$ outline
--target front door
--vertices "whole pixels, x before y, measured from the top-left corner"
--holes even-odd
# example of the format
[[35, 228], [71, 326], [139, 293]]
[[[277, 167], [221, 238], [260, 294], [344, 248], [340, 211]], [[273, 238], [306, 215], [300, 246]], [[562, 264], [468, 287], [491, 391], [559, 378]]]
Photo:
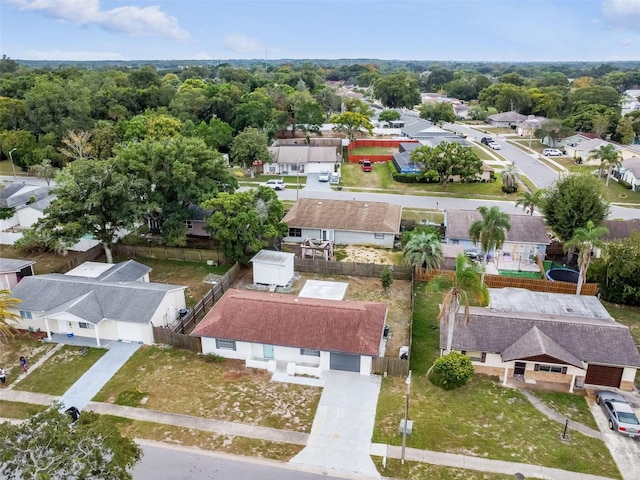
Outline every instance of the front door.
[[273, 359], [274, 357], [274, 346], [265, 344], [263, 346], [263, 357], [266, 359]]
[[526, 363], [522, 362], [515, 362], [514, 372], [514, 376], [518, 375], [522, 375], [522, 377], [525, 373], [526, 367]]
[[332, 230], [328, 230], [322, 229], [321, 232], [321, 240], [324, 241], [333, 241], [334, 239], [334, 231]]

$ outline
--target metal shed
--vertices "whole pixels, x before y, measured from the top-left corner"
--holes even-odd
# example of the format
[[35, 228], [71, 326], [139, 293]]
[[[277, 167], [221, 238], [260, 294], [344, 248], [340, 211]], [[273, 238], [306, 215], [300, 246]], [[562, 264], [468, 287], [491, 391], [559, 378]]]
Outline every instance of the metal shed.
[[253, 264], [253, 277], [254, 283], [270, 285], [285, 286], [291, 281], [294, 275], [294, 254], [290, 253], [262, 250], [250, 260]]

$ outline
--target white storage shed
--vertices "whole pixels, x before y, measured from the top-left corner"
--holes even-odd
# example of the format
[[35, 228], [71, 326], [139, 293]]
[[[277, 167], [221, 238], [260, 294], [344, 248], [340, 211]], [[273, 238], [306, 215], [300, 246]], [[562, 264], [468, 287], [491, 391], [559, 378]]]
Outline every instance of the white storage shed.
[[253, 263], [253, 277], [254, 283], [270, 285], [283, 286], [287, 285], [292, 279], [294, 275], [294, 260], [295, 254], [282, 252], [262, 250], [251, 259]]

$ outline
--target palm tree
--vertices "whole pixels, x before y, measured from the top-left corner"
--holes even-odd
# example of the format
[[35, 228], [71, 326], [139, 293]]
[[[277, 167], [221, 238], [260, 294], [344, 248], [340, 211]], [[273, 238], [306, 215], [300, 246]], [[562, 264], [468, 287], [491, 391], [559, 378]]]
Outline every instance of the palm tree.
[[461, 305], [465, 305], [464, 319], [466, 325], [469, 321], [469, 295], [474, 295], [478, 304], [485, 304], [488, 296], [486, 288], [481, 280], [481, 273], [478, 265], [469, 260], [464, 254], [460, 254], [456, 260], [456, 269], [453, 277], [443, 275], [435, 278], [431, 283], [433, 287], [440, 288], [445, 287], [450, 289], [445, 294], [442, 303], [442, 307], [437, 318], [440, 323], [447, 328], [447, 342], [445, 354], [450, 353], [452, 345], [453, 335], [457, 316]]
[[606, 179], [605, 186], [608, 186], [610, 178], [613, 172], [613, 169], [621, 166], [622, 162], [622, 156], [620, 152], [616, 150], [616, 155], [612, 155], [608, 160], [607, 164], [608, 166], [607, 178]]
[[484, 267], [481, 278], [483, 285], [487, 263], [487, 258], [489, 253], [502, 247], [506, 238], [506, 231], [510, 230], [510, 226], [509, 215], [500, 211], [499, 207], [493, 207], [489, 208], [482, 206], [477, 209], [480, 213], [483, 219], [473, 222], [469, 230], [470, 237], [474, 244], [480, 243], [484, 259], [483, 258]]
[[506, 193], [512, 193], [518, 190], [519, 171], [514, 162], [513, 162], [502, 169], [502, 176], [503, 188]]
[[427, 271], [440, 267], [442, 259], [442, 246], [439, 236], [434, 232], [420, 232], [412, 235], [403, 250], [404, 260], [405, 265], [413, 266], [420, 273], [423, 267]]
[[604, 145], [600, 145], [597, 149], [590, 150], [588, 158], [590, 159], [599, 160], [600, 164], [598, 171], [598, 178], [601, 178], [603, 173], [610, 165], [614, 164], [619, 165], [620, 160], [620, 153], [613, 144], [608, 144]]
[[45, 180], [48, 187], [51, 181], [56, 175], [59, 170], [52, 165], [51, 160], [45, 159], [39, 164], [33, 165], [29, 168], [37, 177]]
[[11, 297], [9, 290], [0, 290], [0, 340], [14, 335], [14, 328], [12, 324], [17, 322], [20, 318], [18, 314], [11, 312], [10, 309], [16, 309], [21, 300]]
[[536, 207], [540, 207], [542, 205], [544, 198], [544, 189], [539, 189], [534, 192], [520, 192], [520, 199], [515, 202], [515, 207], [521, 207], [531, 215], [533, 215]]
[[581, 227], [576, 229], [571, 239], [564, 244], [565, 251], [572, 248], [578, 248], [579, 252], [578, 258], [579, 268], [579, 273], [576, 292], [576, 295], [580, 295], [582, 284], [586, 281], [586, 276], [591, 260], [592, 249], [595, 247], [602, 249], [606, 247], [606, 243], [600, 238], [608, 233], [607, 227], [595, 227], [593, 221], [588, 221], [585, 228]]

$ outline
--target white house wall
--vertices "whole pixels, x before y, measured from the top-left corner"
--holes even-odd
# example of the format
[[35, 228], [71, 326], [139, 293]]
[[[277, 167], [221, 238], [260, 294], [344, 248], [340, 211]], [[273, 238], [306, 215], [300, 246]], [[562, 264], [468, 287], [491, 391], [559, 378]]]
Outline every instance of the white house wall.
[[376, 239], [375, 237], [375, 233], [371, 232], [359, 232], [343, 231], [335, 230], [334, 243], [338, 245], [366, 245], [387, 248], [393, 248], [395, 238], [395, 234], [386, 233], [381, 236], [384, 238]]
[[625, 367], [623, 371], [623, 373], [621, 381], [624, 382], [629, 382], [633, 384], [635, 380], [637, 370], [638, 369], [634, 368]]
[[185, 297], [183, 288], [178, 290], [167, 292], [164, 298], [151, 318], [151, 323], [157, 327], [166, 326], [176, 320], [178, 311], [186, 307]]
[[18, 225], [19, 221], [18, 219], [18, 215], [14, 213], [14, 215], [8, 219], [6, 219], [0, 220], [0, 231], [3, 231], [15, 226]]
[[17, 216], [18, 222], [21, 227], [29, 228], [41, 218], [43, 217], [43, 212], [39, 210], [30, 207], [26, 207], [17, 211]]
[[15, 286], [18, 282], [17, 275], [14, 271], [0, 274], [0, 289], [7, 290], [11, 290], [11, 288]]

